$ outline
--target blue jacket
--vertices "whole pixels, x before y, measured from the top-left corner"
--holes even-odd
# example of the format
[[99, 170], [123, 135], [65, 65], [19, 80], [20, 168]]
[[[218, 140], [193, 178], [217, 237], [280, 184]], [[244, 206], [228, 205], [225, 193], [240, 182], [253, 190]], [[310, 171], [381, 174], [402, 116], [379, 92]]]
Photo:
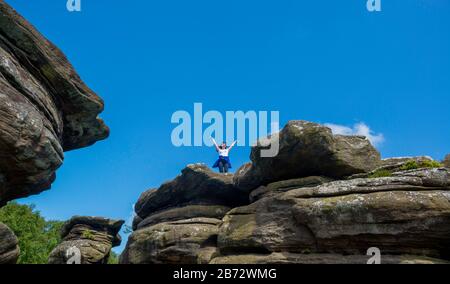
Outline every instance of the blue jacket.
[[228, 164], [228, 168], [232, 168], [232, 167], [229, 157], [219, 156], [219, 158], [215, 163], [213, 166], [213, 168], [218, 168], [220, 162]]

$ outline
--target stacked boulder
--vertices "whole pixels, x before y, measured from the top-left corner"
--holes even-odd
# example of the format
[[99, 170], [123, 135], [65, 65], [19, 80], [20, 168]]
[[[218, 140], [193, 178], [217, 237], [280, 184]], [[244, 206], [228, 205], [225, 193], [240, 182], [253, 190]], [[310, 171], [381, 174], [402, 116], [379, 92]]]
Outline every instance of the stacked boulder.
[[448, 168], [450, 168], [450, 154], [446, 156], [443, 162], [444, 166]]
[[233, 175], [221, 175], [213, 172], [201, 163], [187, 166], [177, 178], [164, 184], [158, 189], [152, 189], [142, 194], [135, 206], [136, 214], [133, 233], [130, 237], [126, 248], [121, 257], [120, 262], [137, 264], [144, 263], [167, 263], [174, 264], [181, 263], [185, 264], [208, 263], [217, 252], [217, 237], [222, 218], [232, 208], [248, 204], [248, 195], [233, 186]]
[[48, 263], [51, 264], [107, 264], [112, 248], [121, 245], [121, 239], [119, 232], [125, 221], [119, 220], [114, 220], [98, 217], [89, 217], [75, 216], [65, 223], [61, 232], [62, 242], [51, 252]]
[[214, 259], [214, 263], [231, 263], [242, 257], [251, 263], [279, 261], [280, 254], [286, 256], [291, 262], [302, 263], [309, 263], [313, 261], [334, 263], [347, 262], [363, 263], [369, 258], [360, 258], [372, 247], [379, 248], [385, 259], [391, 262], [418, 262], [425, 261], [427, 257], [450, 259], [450, 174], [448, 169], [438, 168], [434, 169], [420, 169], [394, 173], [391, 177], [375, 178], [363, 178], [330, 182], [314, 187], [303, 187], [262, 199], [248, 206], [233, 209], [225, 217], [219, 231], [218, 244], [219, 249], [225, 256]]
[[[323, 176], [331, 178], [341, 178], [355, 174], [371, 171], [379, 165], [380, 159], [380, 154], [371, 144], [369, 140], [361, 136], [353, 136], [333, 135], [332, 130], [320, 124], [304, 121], [290, 121], [279, 134], [269, 137], [265, 143], [261, 143], [252, 148], [250, 158], [252, 162], [241, 167], [237, 172], [234, 179], [237, 187], [250, 192], [260, 186], [280, 181], [315, 176]], [[261, 157], [261, 152], [266, 146], [260, 146], [268, 142], [270, 146], [274, 143], [279, 144], [279, 151], [277, 156], [270, 158]]]
[[0, 222], [0, 264], [15, 264], [18, 260], [20, 249], [19, 251], [18, 241], [16, 237], [10, 229], [4, 224]]
[[[290, 121], [279, 134], [279, 155], [271, 158], [260, 157], [261, 146], [252, 147], [251, 162], [237, 171], [232, 182], [230, 175], [218, 176], [203, 166], [190, 166], [175, 180], [142, 195], [136, 206], [137, 217], [135, 227], [122, 258], [122, 263], [209, 263], [220, 264], [301, 263], [367, 263], [371, 257], [368, 252], [380, 251], [382, 263], [446, 263], [450, 258], [450, 171], [428, 157], [381, 159], [378, 152], [365, 137], [334, 135], [328, 127], [305, 121]], [[193, 206], [209, 200], [213, 188], [228, 189], [230, 194], [214, 195], [214, 202], [206, 202], [207, 206], [222, 205], [224, 212], [231, 208], [222, 218], [223, 212], [205, 221], [205, 209]], [[217, 184], [213, 187], [207, 186], [213, 176], [227, 187], [223, 188]], [[267, 140], [274, 144], [277, 136], [271, 136]], [[250, 204], [238, 205], [245, 202], [245, 196]]]
[[274, 158], [258, 158], [259, 146], [252, 149], [252, 164], [244, 166], [235, 176], [236, 184], [249, 191], [252, 204], [234, 209], [225, 216], [219, 230], [218, 249], [222, 255], [212, 260], [212, 263], [242, 263], [243, 258], [248, 263], [367, 263], [367, 250], [374, 247], [382, 251], [384, 263], [437, 263], [450, 258], [450, 175], [448, 169], [439, 168], [439, 164], [428, 157], [381, 159], [379, 154], [366, 138], [334, 135], [326, 127], [303, 121], [292, 121], [280, 132], [280, 154]]

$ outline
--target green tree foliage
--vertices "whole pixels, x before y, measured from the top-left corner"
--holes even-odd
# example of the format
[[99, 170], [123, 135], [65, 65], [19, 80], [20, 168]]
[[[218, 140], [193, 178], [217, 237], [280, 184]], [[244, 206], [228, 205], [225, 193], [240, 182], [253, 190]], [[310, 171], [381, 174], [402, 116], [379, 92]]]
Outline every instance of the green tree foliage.
[[108, 264], [118, 264], [119, 262], [119, 255], [118, 255], [113, 251], [111, 251], [111, 252], [108, 259]]
[[64, 222], [58, 221], [48, 221], [43, 218], [33, 205], [20, 205], [14, 202], [12, 202], [0, 209], [0, 221], [8, 226], [15, 234], [18, 238], [21, 252], [18, 262], [20, 264], [43, 264], [47, 263], [49, 254], [61, 240], [60, 237], [60, 231]]

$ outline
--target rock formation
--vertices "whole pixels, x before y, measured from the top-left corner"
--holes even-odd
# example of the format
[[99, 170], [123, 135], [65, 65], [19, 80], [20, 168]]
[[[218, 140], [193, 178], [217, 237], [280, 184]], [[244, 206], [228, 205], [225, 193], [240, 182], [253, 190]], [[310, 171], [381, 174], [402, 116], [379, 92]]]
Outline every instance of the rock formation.
[[38, 193], [49, 188], [55, 177], [55, 172], [62, 164], [65, 151], [88, 146], [108, 136], [109, 130], [97, 115], [103, 111], [103, 101], [83, 83], [62, 52], [45, 38], [3, 1], [0, 1], [0, 166], [0, 206], [11, 200]]
[[20, 249], [19, 251], [18, 241], [16, 237], [13, 233], [7, 226], [0, 222], [0, 264], [15, 264], [18, 260]]
[[279, 139], [279, 153], [276, 157], [270, 158], [261, 157], [260, 153], [264, 146], [253, 146], [250, 158], [252, 162], [241, 167], [237, 172], [235, 178], [236, 186], [244, 190], [250, 191], [255, 189], [259, 186], [278, 181], [311, 176], [323, 176], [333, 178], [340, 178], [354, 174], [368, 172], [377, 167], [380, 161], [380, 155], [365, 137], [334, 135], [330, 128], [314, 123], [303, 121], [290, 121], [277, 136], [271, 137], [267, 140]]
[[428, 157], [396, 158], [381, 160], [379, 154], [364, 137], [343, 136], [333, 135], [330, 130], [317, 124], [301, 121], [292, 121], [280, 133], [280, 154], [273, 158], [262, 158], [258, 156], [259, 146], [252, 147], [251, 163], [238, 170], [232, 181], [232, 176], [215, 174], [203, 166], [193, 164], [183, 171], [182, 175], [156, 189], [143, 193], [136, 205], [137, 216], [134, 223], [134, 230], [121, 257], [121, 263], [213, 263], [217, 264], [300, 263], [367, 263], [370, 257], [367, 252], [369, 248], [380, 248], [382, 263], [446, 263], [450, 258], [450, 170]]
[[450, 168], [450, 154], [446, 156], [443, 162], [444, 166], [448, 168]]
[[[257, 254], [233, 255], [225, 256], [221, 256], [213, 259], [209, 264], [221, 264], [225, 265], [230, 264], [367, 264], [369, 256], [361, 255], [349, 255], [327, 254], [309, 254], [281, 253], [272, 253], [267, 255]], [[443, 260], [422, 256], [398, 255], [383, 255], [381, 261], [382, 264], [448, 264], [448, 262]]]
[[80, 261], [81, 264], [106, 264], [112, 248], [120, 245], [121, 239], [119, 232], [124, 222], [121, 220], [113, 220], [97, 217], [87, 217], [75, 216], [64, 224], [61, 232], [62, 242], [51, 252], [49, 259], [49, 264], [66, 264], [72, 260], [79, 251]]
[[200, 164], [190, 165], [183, 170], [181, 175], [171, 181], [164, 184], [158, 189], [150, 190], [142, 194], [135, 206], [137, 216], [134, 223], [135, 230], [131, 236], [124, 252], [121, 256], [121, 263], [208, 263], [216, 251], [216, 242], [219, 226], [224, 215], [234, 207], [248, 204], [248, 194], [233, 187], [233, 175], [221, 175], [213, 172], [204, 165]]
[[418, 157], [412, 157], [390, 158], [381, 160], [378, 167], [371, 171], [366, 173], [362, 173], [353, 175], [346, 178], [349, 179], [375, 177], [384, 177], [392, 175], [392, 173], [400, 171], [404, 171], [412, 169], [423, 168], [428, 168], [439, 167], [443, 165], [430, 157], [424, 156], [420, 156]]
[[218, 234], [218, 246], [221, 253], [228, 254], [258, 253], [263, 255], [274, 253], [319, 254], [364, 255], [369, 248], [378, 247], [385, 255], [416, 255], [449, 259], [450, 253], [450, 174], [447, 169], [420, 169], [404, 172], [394, 173], [392, 177], [359, 179], [332, 182], [311, 188], [299, 188], [267, 198], [262, 199], [248, 206], [233, 209], [224, 218]]
[[155, 212], [170, 208], [196, 204], [207, 205], [221, 205], [233, 207], [247, 203], [247, 195], [243, 192], [237, 195], [235, 194], [236, 190], [233, 184], [233, 176], [216, 174], [203, 164], [194, 164], [186, 167], [182, 172], [182, 174], [173, 180], [166, 183], [156, 190], [152, 189], [142, 194], [135, 206], [137, 215], [144, 218]]

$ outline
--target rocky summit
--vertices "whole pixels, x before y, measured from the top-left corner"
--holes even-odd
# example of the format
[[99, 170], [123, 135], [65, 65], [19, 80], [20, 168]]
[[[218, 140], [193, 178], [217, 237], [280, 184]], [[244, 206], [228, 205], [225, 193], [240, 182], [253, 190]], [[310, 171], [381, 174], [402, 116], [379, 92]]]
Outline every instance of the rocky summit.
[[252, 162], [241, 167], [237, 172], [234, 178], [236, 186], [242, 190], [251, 191], [262, 185], [266, 185], [273, 182], [297, 178], [315, 176], [322, 176], [332, 178], [340, 178], [359, 173], [369, 172], [378, 166], [380, 162], [380, 155], [366, 137], [333, 135], [331, 129], [322, 125], [305, 121], [290, 121], [277, 136], [268, 137], [269, 144], [275, 143], [272, 139], [279, 139], [279, 152], [277, 156], [272, 158], [261, 157], [261, 151], [266, 147], [260, 146], [252, 147], [250, 158]]
[[103, 101], [85, 85], [61, 51], [45, 38], [32, 26], [3, 1], [0, 1], [0, 166], [0, 206], [11, 200], [38, 193], [49, 188], [55, 178], [55, 172], [61, 165], [66, 151], [88, 146], [108, 136], [109, 130], [97, 115], [103, 111]]
[[280, 155], [272, 158], [258, 157], [259, 145], [252, 148], [251, 163], [238, 170], [235, 176], [214, 174], [205, 165], [189, 165], [180, 176], [156, 189], [143, 193], [137, 203], [134, 230], [121, 257], [121, 263], [161, 263], [182, 264], [205, 263], [219, 264], [344, 263], [365, 263], [369, 262], [368, 250], [375, 247], [381, 251], [381, 263], [447, 263], [450, 259], [450, 169], [428, 157], [393, 158], [381, 160], [379, 154], [365, 137], [333, 135], [330, 129], [320, 125], [303, 121], [291, 121], [280, 133]]
[[119, 232], [125, 221], [119, 220], [114, 220], [98, 217], [88, 217], [76, 216], [65, 223], [61, 231], [62, 242], [51, 252], [49, 259], [49, 264], [65, 264], [75, 262], [78, 254], [80, 264], [106, 264], [112, 248], [121, 245], [121, 239]]
[[16, 237], [13, 233], [7, 226], [0, 222], [0, 264], [15, 264], [19, 258], [19, 254], [20, 250], [18, 245], [18, 241]]

